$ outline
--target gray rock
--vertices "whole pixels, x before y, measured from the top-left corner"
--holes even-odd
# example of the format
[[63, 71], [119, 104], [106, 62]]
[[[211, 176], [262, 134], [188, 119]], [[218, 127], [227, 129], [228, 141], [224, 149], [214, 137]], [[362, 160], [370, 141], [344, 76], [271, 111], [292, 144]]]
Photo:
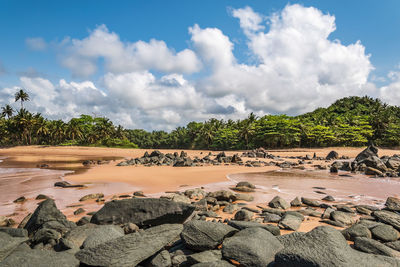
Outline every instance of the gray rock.
[[82, 248], [87, 248], [94, 247], [98, 245], [117, 238], [124, 236], [124, 231], [121, 227], [114, 225], [101, 225], [97, 227], [93, 229], [93, 230], [88, 236], [85, 240], [82, 245]]
[[223, 212], [230, 213], [228, 214], [232, 214], [236, 211], [240, 209], [240, 207], [236, 204], [229, 204], [225, 206], [223, 210]]
[[18, 228], [4, 227], [0, 227], [0, 232], [4, 232], [13, 237], [28, 237], [28, 233], [26, 229]]
[[348, 206], [339, 204], [340, 205], [335, 205], [336, 209], [339, 211], [341, 211], [349, 213], [354, 213], [354, 210], [353, 210], [349, 207]]
[[77, 260], [73, 254], [62, 252], [57, 252], [46, 250], [40, 250], [36, 249], [32, 250], [25, 249], [16, 251], [10, 255], [3, 261], [0, 264], [3, 267], [14, 267], [18, 266], [25, 267], [71, 267], [79, 267], [79, 260]]
[[172, 242], [178, 237], [184, 227], [179, 224], [164, 224], [162, 225], [150, 228], [142, 232], [138, 232], [126, 235], [91, 248], [81, 250], [74, 256], [86, 265], [103, 266], [135, 266], [144, 260], [150, 257], [167, 245]]
[[221, 191], [212, 192], [208, 194], [208, 197], [212, 197], [220, 201], [231, 201], [229, 200], [235, 201], [236, 199], [236, 194], [230, 191], [226, 190], [219, 190]]
[[147, 265], [147, 267], [168, 267], [172, 266], [171, 258], [170, 253], [166, 250], [162, 250], [162, 251], [156, 254]]
[[330, 214], [335, 210], [333, 209], [328, 207], [328, 209], [327, 207], [321, 216], [322, 219], [328, 219], [330, 218]]
[[192, 265], [192, 267], [231, 267], [235, 266], [226, 261], [222, 260], [219, 260], [221, 261], [211, 262], [200, 263]]
[[391, 211], [400, 211], [400, 199], [398, 198], [392, 197], [388, 197], [385, 204], [386, 208], [387, 209]]
[[3, 232], [0, 232], [0, 262], [15, 250], [19, 245], [28, 240], [28, 238], [26, 237], [13, 237]]
[[396, 229], [400, 231], [400, 215], [396, 213], [384, 210], [380, 210], [382, 211], [375, 211], [371, 214], [375, 217], [380, 221], [393, 226]]
[[61, 238], [61, 234], [55, 230], [51, 229], [43, 228], [35, 232], [35, 233], [32, 239], [32, 243], [34, 244], [43, 243], [45, 244], [50, 243], [51, 240], [55, 240], [56, 241]]
[[274, 235], [277, 236], [281, 235], [280, 234], [280, 230], [278, 226], [270, 224], [262, 224], [257, 222], [241, 221], [230, 220], [227, 224], [239, 230], [256, 227], [262, 228], [268, 231]]
[[290, 246], [296, 244], [296, 243], [300, 237], [301, 237], [306, 233], [302, 232], [292, 232], [292, 233], [279, 236], [277, 236], [278, 241], [282, 243], [284, 247]]
[[65, 215], [58, 210], [53, 199], [47, 199], [39, 204], [35, 211], [27, 222], [24, 228], [28, 231], [29, 234], [36, 232], [39, 229], [47, 225], [47, 228], [52, 228], [58, 226], [57, 228], [62, 228], [63, 232], [76, 227], [75, 223], [71, 222], [67, 220]]
[[185, 224], [182, 232], [181, 237], [186, 247], [193, 250], [198, 251], [203, 251], [207, 250], [214, 249], [220, 244], [221, 244], [224, 238], [233, 235], [238, 230], [230, 226], [220, 223], [194, 220]]
[[355, 208], [358, 213], [366, 215], [371, 215], [372, 213], [372, 211], [361, 206], [356, 206]]
[[343, 230], [342, 231], [343, 236], [348, 240], [355, 241], [353, 240], [357, 237], [362, 237], [371, 238], [371, 231], [365, 226], [361, 224], [355, 224], [348, 228]]
[[396, 251], [385, 245], [375, 240], [363, 237], [359, 237], [354, 239], [354, 248], [361, 251], [371, 254], [381, 255], [385, 256], [394, 257], [400, 257], [400, 252]]
[[348, 215], [350, 214], [345, 212], [339, 211], [334, 211], [330, 213], [330, 216], [331, 220], [338, 222], [345, 225], [351, 225], [355, 222], [351, 215]]
[[302, 219], [298, 216], [294, 216], [296, 215], [286, 213], [282, 218], [278, 225], [280, 227], [284, 229], [292, 230], [296, 231], [300, 226], [302, 222]]
[[332, 196], [328, 195], [323, 198], [322, 199], [323, 201], [334, 202], [335, 200]]
[[208, 250], [210, 251], [205, 251], [198, 253], [192, 254], [187, 256], [187, 260], [190, 265], [191, 265], [199, 263], [214, 262], [221, 261], [222, 259], [222, 252], [219, 250]]
[[341, 233], [337, 230], [328, 226], [320, 226], [315, 228], [311, 231], [303, 235], [296, 238], [296, 242], [293, 242], [275, 255], [275, 267], [282, 267], [307, 266], [339, 266], [343, 267], [364, 266], [398, 266], [399, 262], [395, 259], [388, 257], [366, 254], [353, 249], [349, 246]]
[[80, 248], [87, 237], [95, 232], [98, 225], [92, 224], [89, 223], [82, 226], [75, 227], [75, 228], [65, 234], [63, 238], [60, 239], [60, 242], [62, 242], [64, 246], [64, 249], [67, 249]]
[[400, 240], [395, 241], [386, 243], [385, 244], [385, 245], [397, 251], [400, 251]]
[[235, 195], [235, 199], [237, 200], [241, 200], [245, 201], [250, 202], [254, 200], [254, 197], [252, 195], [244, 193], [236, 193]]
[[343, 223], [335, 221], [328, 219], [324, 219], [320, 220], [320, 222], [335, 226], [340, 227], [345, 227], [345, 225]]
[[263, 213], [264, 221], [264, 222], [268, 223], [266, 222], [272, 222], [276, 223], [280, 221], [281, 220], [281, 216], [275, 214], [269, 213]]
[[319, 207], [320, 205], [320, 203], [316, 200], [302, 197], [301, 199], [302, 203], [308, 206], [315, 207]]
[[132, 199], [127, 199], [108, 202], [91, 218], [91, 223], [100, 224], [122, 224], [130, 222], [140, 226], [152, 226], [169, 223], [183, 223], [194, 211], [195, 207], [186, 203], [170, 201], [166, 199], [142, 198], [136, 198]]
[[290, 208], [290, 205], [284, 199], [279, 196], [275, 196], [268, 204], [271, 208], [277, 208], [286, 209]]
[[251, 221], [254, 215], [254, 213], [246, 209], [241, 209], [235, 213], [234, 219], [240, 221]]
[[233, 236], [224, 240], [222, 248], [222, 253], [225, 259], [232, 259], [238, 262], [243, 266], [266, 266], [274, 261], [274, 257], [277, 252], [283, 249], [283, 245], [269, 232], [261, 228], [256, 227], [254, 228], [248, 228], [241, 231]]
[[326, 157], [326, 160], [338, 159], [339, 158], [339, 154], [335, 151], [330, 151]]
[[256, 186], [252, 184], [252, 183], [245, 181], [243, 181], [238, 183], [237, 182], [236, 187], [247, 187], [253, 189], [257, 188], [255, 187]]
[[399, 237], [399, 232], [392, 227], [392, 226], [384, 224], [383, 224], [372, 228], [371, 230], [372, 236], [376, 239], [380, 240], [384, 242], [389, 242], [397, 240]]
[[297, 197], [291, 201], [290, 204], [292, 207], [296, 207], [301, 206], [302, 203], [301, 202], [299, 198]]

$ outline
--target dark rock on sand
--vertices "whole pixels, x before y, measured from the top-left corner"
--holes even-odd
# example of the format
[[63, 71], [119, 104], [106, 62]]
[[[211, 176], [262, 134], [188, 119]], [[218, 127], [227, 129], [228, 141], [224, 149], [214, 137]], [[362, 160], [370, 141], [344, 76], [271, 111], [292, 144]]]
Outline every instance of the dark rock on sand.
[[108, 202], [96, 213], [92, 217], [91, 222], [97, 224], [121, 224], [130, 222], [140, 226], [153, 226], [168, 223], [183, 223], [193, 212], [195, 208], [194, 206], [186, 203], [170, 201], [166, 199], [144, 198], [134, 198]]
[[345, 212], [339, 211], [334, 211], [330, 213], [330, 216], [331, 220], [338, 222], [345, 225], [351, 225], [355, 222], [351, 215], [348, 215], [350, 214]]
[[348, 240], [355, 241], [353, 240], [357, 237], [362, 237], [371, 238], [371, 231], [365, 226], [361, 224], [355, 224], [348, 228], [343, 230], [342, 231], [343, 236]]
[[400, 211], [400, 199], [398, 198], [392, 197], [388, 197], [385, 204], [386, 208], [387, 209], [391, 211]]
[[396, 251], [385, 245], [375, 240], [363, 237], [359, 237], [354, 240], [354, 248], [361, 251], [371, 254], [381, 255], [385, 256], [394, 257], [400, 257], [400, 252]]
[[331, 227], [325, 226], [320, 226], [315, 228], [311, 231], [303, 235], [296, 238], [296, 242], [293, 242], [275, 255], [275, 266], [278, 267], [313, 266], [339, 266], [343, 267], [364, 266], [398, 266], [400, 262], [395, 259], [388, 257], [366, 254], [353, 249], [349, 246], [341, 233], [337, 230]]
[[302, 203], [301, 202], [299, 198], [297, 197], [291, 201], [290, 204], [292, 207], [297, 207], [301, 206]]
[[254, 213], [246, 209], [242, 209], [238, 211], [237, 211], [234, 216], [234, 219], [240, 221], [251, 221], [254, 215]]
[[326, 160], [338, 159], [339, 158], [339, 154], [335, 151], [330, 151], [326, 157]]
[[65, 232], [70, 229], [76, 226], [73, 222], [67, 220], [66, 216], [58, 210], [53, 199], [47, 199], [39, 204], [39, 205], [26, 224], [24, 228], [27, 229], [29, 234], [33, 233], [41, 228], [56, 228]]
[[263, 213], [264, 221], [265, 222], [271, 222], [276, 223], [280, 221], [281, 220], [281, 216], [280, 216], [276, 214], [265, 212], [267, 213]]
[[400, 231], [400, 215], [396, 213], [389, 211], [383, 210], [379, 210], [381, 211], [375, 211], [371, 214], [375, 217], [380, 221], [393, 226], [396, 229]]
[[100, 193], [92, 193], [94, 194], [89, 194], [84, 196], [79, 199], [79, 201], [84, 201], [93, 199], [97, 199], [104, 198], [104, 194]]
[[256, 222], [240, 221], [230, 220], [227, 224], [239, 230], [247, 229], [248, 228], [257, 227], [262, 228], [268, 231], [274, 235], [275, 236], [279, 236], [280, 234], [280, 230], [278, 226], [270, 224], [263, 224]]
[[322, 200], [330, 202], [334, 202], [335, 200], [332, 196], [328, 195], [323, 198], [322, 199]]
[[13, 201], [15, 203], [23, 203], [28, 200], [23, 196], [22, 196], [18, 198]]
[[380, 241], [387, 242], [396, 241], [399, 237], [399, 232], [392, 227], [392, 226], [384, 224], [383, 224], [372, 228], [371, 230], [373, 238], [375, 239], [382, 240]]
[[238, 262], [243, 266], [267, 266], [274, 261], [274, 257], [277, 252], [283, 249], [283, 245], [269, 232], [261, 228], [255, 227], [257, 228], [248, 228], [243, 230], [231, 237], [224, 240], [222, 248], [222, 253], [225, 258], [234, 260]]
[[46, 250], [32, 249], [34, 250], [28, 249], [30, 250], [20, 250], [16, 251], [10, 255], [3, 261], [0, 264], [3, 267], [29, 266], [40, 267], [79, 267], [79, 260], [76, 259], [73, 254], [68, 253], [64, 252], [57, 252]]
[[319, 207], [320, 205], [320, 203], [316, 200], [302, 197], [301, 200], [303, 204], [308, 206], [315, 207]]
[[225, 237], [233, 235], [238, 230], [226, 224], [221, 223], [202, 221], [194, 220], [185, 224], [182, 232], [181, 237], [186, 247], [193, 250], [198, 251], [203, 251], [207, 250], [214, 249], [221, 243]]
[[290, 208], [290, 205], [284, 199], [279, 196], [275, 196], [268, 204], [271, 208], [277, 208], [286, 209]]
[[94, 266], [113, 266], [117, 267], [131, 266], [135, 266], [144, 260], [150, 257], [170, 243], [176, 240], [183, 229], [183, 226], [179, 224], [165, 224], [150, 228], [140, 233], [139, 232], [126, 235], [91, 248], [80, 250], [75, 256], [84, 264]]
[[302, 222], [302, 221], [301, 217], [286, 213], [282, 218], [278, 225], [280, 227], [284, 229], [286, 229], [296, 231], [300, 226]]
[[83, 185], [79, 184], [73, 185], [66, 181], [59, 181], [61, 182], [57, 182], [53, 185], [56, 187], [68, 188], [79, 187], [86, 187]]

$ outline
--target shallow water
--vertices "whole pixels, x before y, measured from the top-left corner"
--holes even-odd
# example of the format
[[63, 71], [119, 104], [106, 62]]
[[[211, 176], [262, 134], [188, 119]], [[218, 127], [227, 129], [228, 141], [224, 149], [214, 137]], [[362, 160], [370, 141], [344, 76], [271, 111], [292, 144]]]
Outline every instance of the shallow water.
[[344, 172], [340, 172], [340, 175], [335, 174], [331, 174], [327, 171], [303, 170], [292, 170], [282, 170], [259, 173], [251, 173], [233, 174], [228, 177], [233, 185], [240, 181], [249, 181], [257, 186], [257, 192], [252, 194], [256, 197], [254, 202], [259, 203], [270, 201], [275, 195], [279, 195], [287, 200], [291, 200], [297, 196], [310, 197], [308, 198], [321, 199], [327, 195], [331, 195], [338, 201], [367, 204], [382, 205], [388, 196], [400, 197], [400, 178], [373, 178], [363, 175]]

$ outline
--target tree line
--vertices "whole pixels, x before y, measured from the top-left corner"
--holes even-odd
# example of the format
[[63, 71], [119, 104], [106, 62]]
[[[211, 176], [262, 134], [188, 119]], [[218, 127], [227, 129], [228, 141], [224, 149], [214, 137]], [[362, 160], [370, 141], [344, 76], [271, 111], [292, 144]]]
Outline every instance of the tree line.
[[184, 127], [178, 127], [171, 132], [161, 131], [147, 131], [140, 129], [124, 129], [121, 125], [116, 126], [108, 118], [83, 115], [65, 122], [61, 120], [50, 120], [45, 118], [39, 113], [32, 113], [24, 108], [23, 103], [30, 100], [29, 95], [22, 89], [15, 94], [15, 101], [20, 101], [22, 107], [16, 111], [9, 105], [2, 107], [0, 122], [0, 146], [27, 145], [72, 145], [141, 148], [205, 149], [220, 150], [236, 150], [251, 149], [260, 147], [271, 148], [346, 146], [362, 146], [371, 141], [381, 146], [395, 147], [400, 145], [400, 107], [387, 105], [380, 100], [369, 97], [349, 97], [338, 100], [327, 108], [319, 108], [311, 112], [297, 116], [277, 115], [267, 115], [259, 117], [252, 113], [246, 118], [242, 120], [220, 120], [212, 118], [204, 122], [190, 122]]

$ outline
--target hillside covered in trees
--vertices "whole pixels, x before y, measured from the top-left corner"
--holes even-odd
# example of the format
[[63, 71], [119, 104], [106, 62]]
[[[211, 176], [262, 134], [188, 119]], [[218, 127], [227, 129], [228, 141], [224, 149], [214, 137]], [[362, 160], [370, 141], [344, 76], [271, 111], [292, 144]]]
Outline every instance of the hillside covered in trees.
[[184, 127], [179, 127], [169, 133], [164, 131], [157, 131], [149, 132], [138, 129], [125, 129], [121, 126], [116, 126], [107, 118], [97, 118], [87, 115], [82, 115], [67, 122], [60, 120], [47, 120], [39, 113], [34, 114], [23, 108], [23, 101], [29, 101], [29, 95], [21, 89], [15, 95], [15, 100], [21, 102], [21, 108], [16, 112], [9, 104], [2, 108], [0, 123], [0, 146], [27, 145], [85, 145], [119, 147], [199, 149], [231, 150], [236, 149], [250, 149], [259, 147], [272, 148], [307, 147], [342, 146], [360, 146], [365, 145], [371, 140], [380, 146], [393, 147], [400, 145], [400, 107], [384, 104], [378, 99], [367, 97], [349, 97], [338, 100], [327, 108], [319, 108], [312, 112], [297, 116], [277, 115], [268, 115], [261, 117], [257, 117], [252, 113], [244, 120], [224, 120], [210, 119], [204, 122], [190, 122]]

